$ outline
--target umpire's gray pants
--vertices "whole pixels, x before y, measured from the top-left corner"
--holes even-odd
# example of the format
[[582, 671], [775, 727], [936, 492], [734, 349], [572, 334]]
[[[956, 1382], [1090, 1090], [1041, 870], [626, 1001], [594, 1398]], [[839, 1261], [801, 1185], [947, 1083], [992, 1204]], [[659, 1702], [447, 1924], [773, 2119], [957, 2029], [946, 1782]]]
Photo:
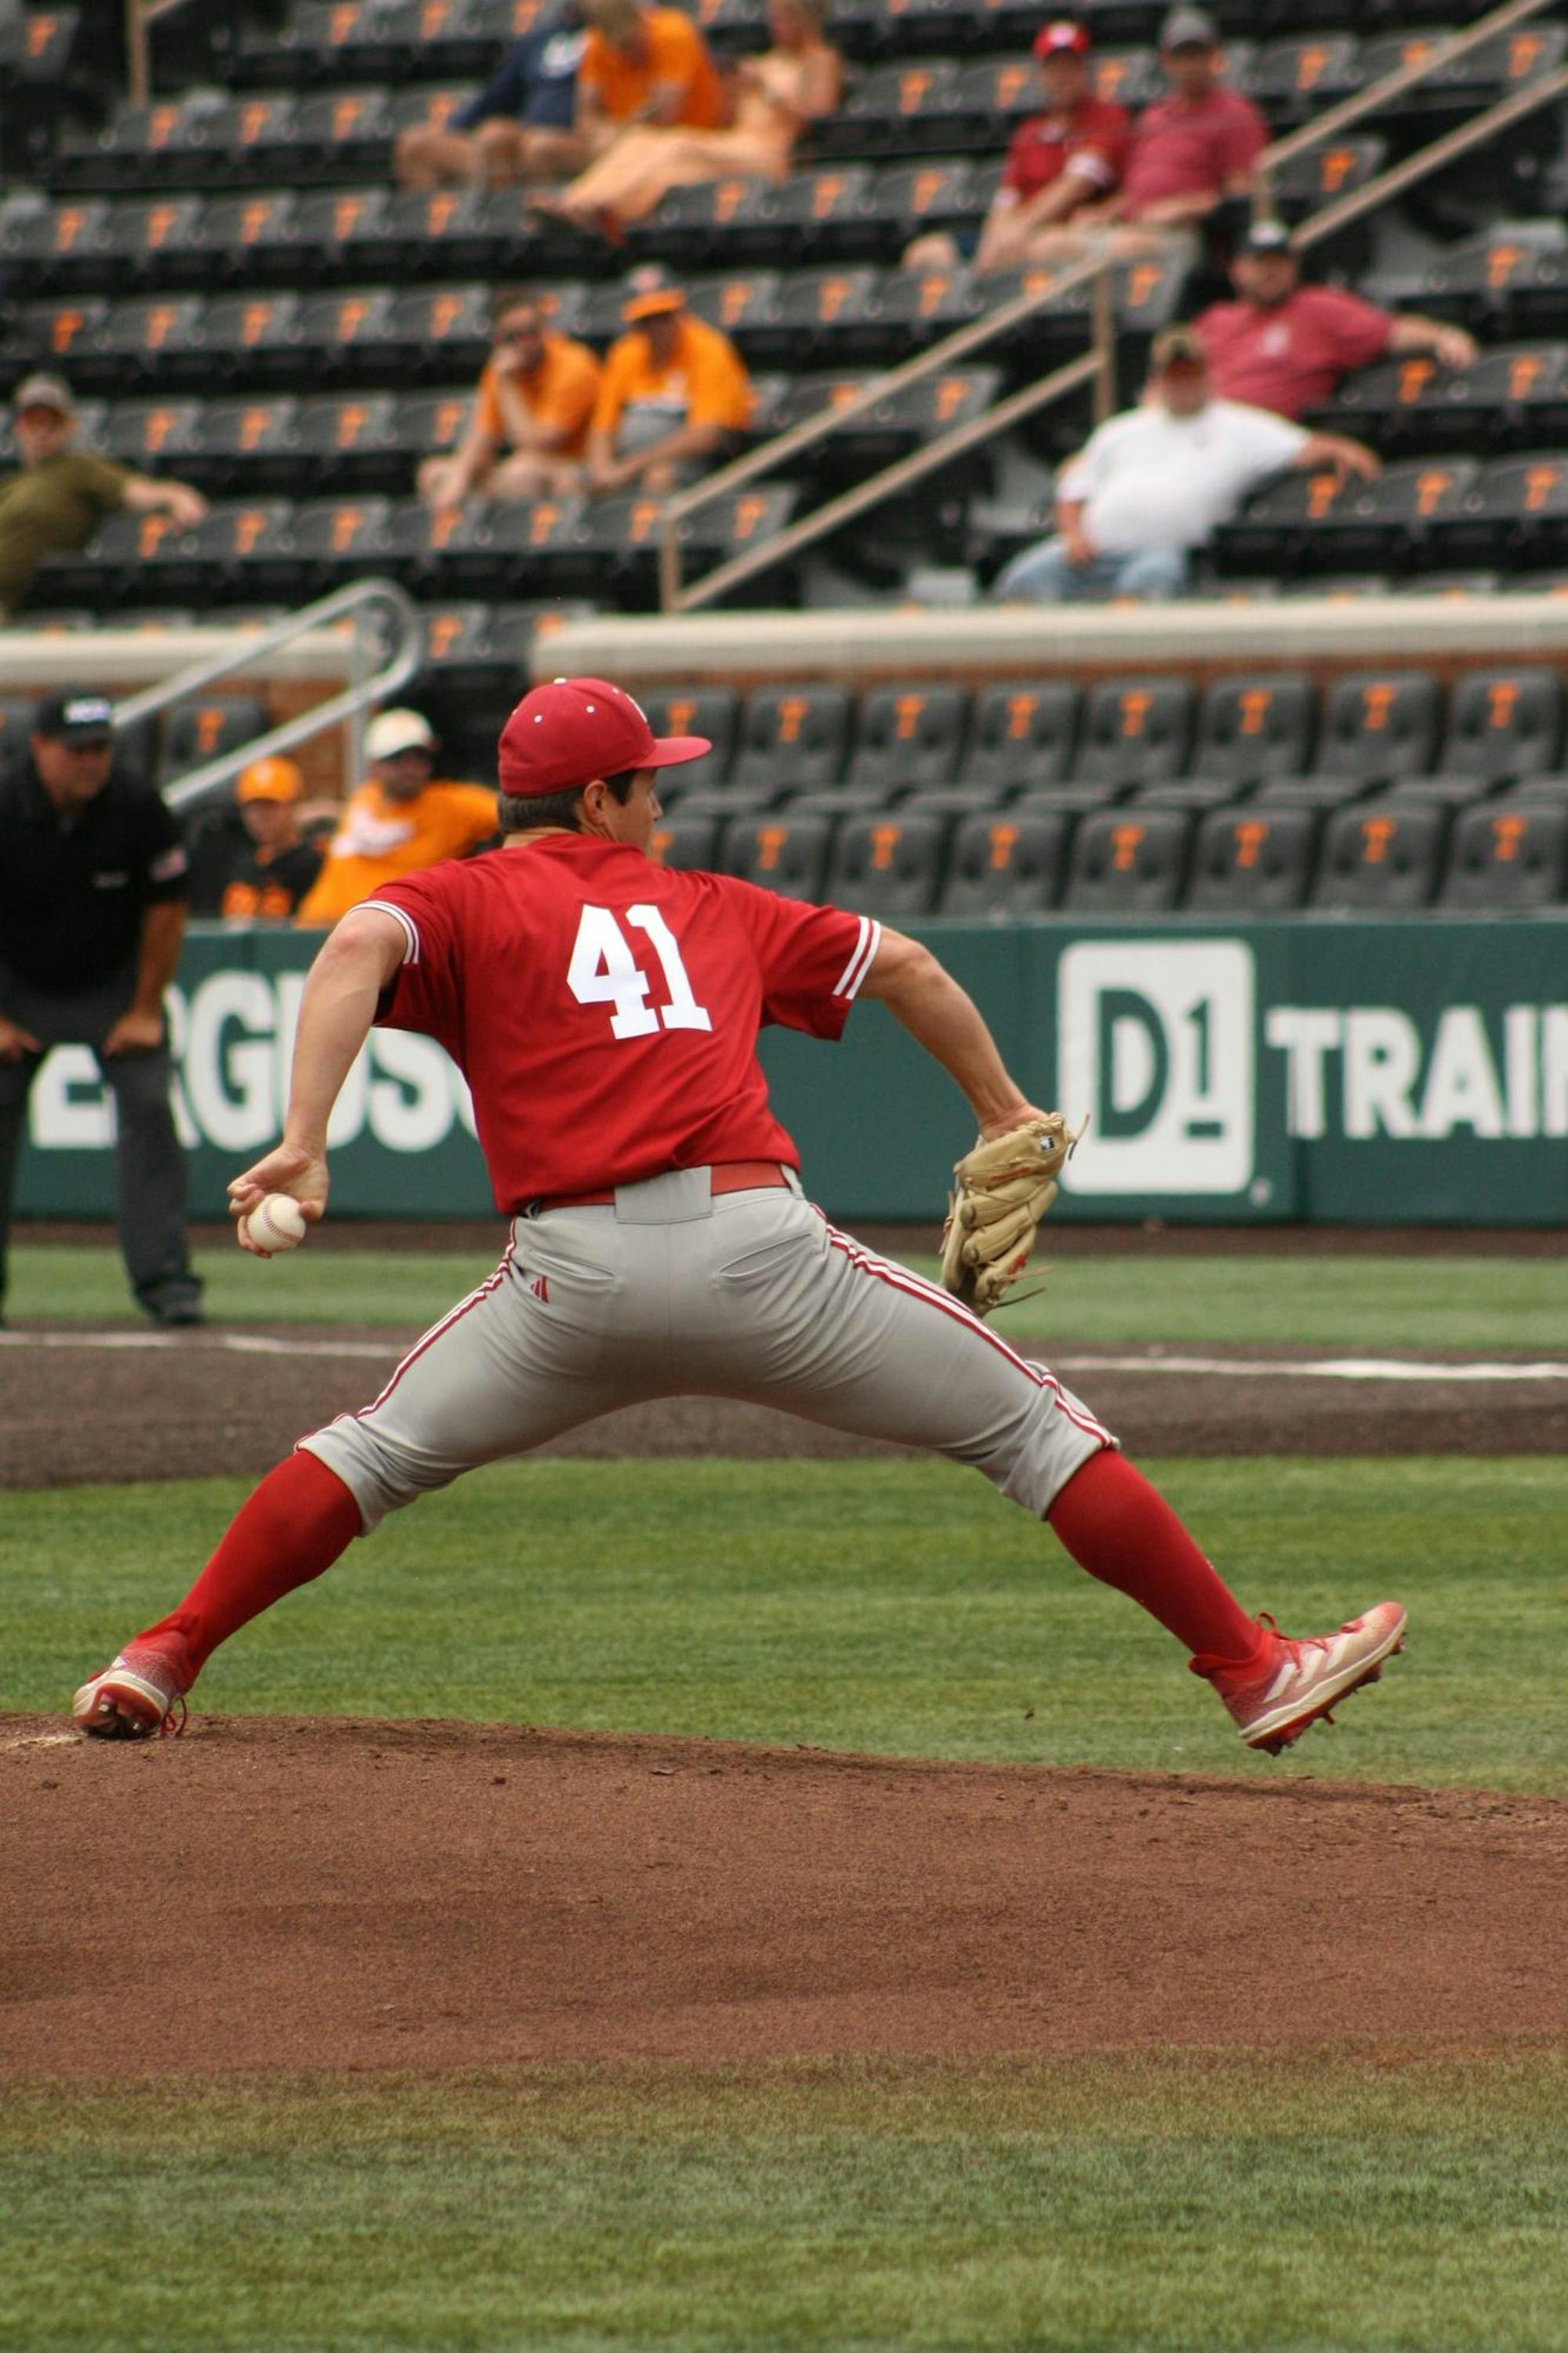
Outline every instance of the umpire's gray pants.
[[1042, 1517], [1074, 1471], [1113, 1440], [1079, 1401], [940, 1290], [838, 1232], [793, 1188], [710, 1195], [708, 1170], [700, 1168], [620, 1188], [613, 1206], [561, 1209], [514, 1221], [511, 1244], [496, 1272], [424, 1335], [372, 1404], [300, 1441], [346, 1482], [369, 1531], [384, 1514], [481, 1463], [522, 1452], [606, 1411], [665, 1395], [719, 1395], [765, 1404], [839, 1430], [931, 1449], [981, 1470], [1008, 1497]]
[[[47, 1048], [62, 1044], [84, 1044], [93, 1051], [114, 1100], [116, 1113], [116, 1193], [120, 1245], [135, 1298], [147, 1310], [200, 1300], [202, 1286], [191, 1265], [186, 1233], [186, 1170], [171, 1105], [173, 1068], [166, 1040], [157, 1048], [105, 1057], [100, 1050], [114, 1023], [133, 1001], [136, 975], [132, 965], [102, 984], [69, 995], [45, 990], [0, 967], [0, 1008]], [[0, 1301], [4, 1298], [10, 1208], [29, 1094], [44, 1056], [29, 1053], [15, 1062], [0, 1062]]]

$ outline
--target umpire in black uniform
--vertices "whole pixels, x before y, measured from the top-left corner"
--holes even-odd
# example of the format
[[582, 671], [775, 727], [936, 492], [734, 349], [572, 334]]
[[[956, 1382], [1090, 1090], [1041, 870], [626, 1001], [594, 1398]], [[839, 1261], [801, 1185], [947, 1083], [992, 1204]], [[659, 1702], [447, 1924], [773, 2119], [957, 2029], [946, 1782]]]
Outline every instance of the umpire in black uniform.
[[26, 754], [0, 783], [0, 1302], [16, 1166], [32, 1082], [47, 1050], [61, 1043], [87, 1044], [114, 1095], [117, 1116], [117, 1191], [121, 1245], [137, 1303], [161, 1326], [201, 1323], [201, 1285], [191, 1266], [185, 1230], [185, 1170], [170, 1103], [172, 1071], [162, 1001], [179, 958], [186, 912], [187, 862], [179, 825], [156, 791], [114, 774], [111, 703], [89, 689], [68, 689], [38, 705]]

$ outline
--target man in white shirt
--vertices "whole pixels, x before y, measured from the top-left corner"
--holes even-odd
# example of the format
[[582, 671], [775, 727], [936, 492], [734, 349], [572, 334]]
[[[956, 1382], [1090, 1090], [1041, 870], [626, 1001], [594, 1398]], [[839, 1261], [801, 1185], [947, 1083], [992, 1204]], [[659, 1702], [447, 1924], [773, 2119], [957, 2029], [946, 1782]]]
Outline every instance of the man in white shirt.
[[1316, 433], [1275, 414], [1212, 396], [1204, 345], [1192, 329], [1173, 326], [1155, 339], [1148, 393], [1141, 406], [1107, 421], [1060, 474], [1056, 499], [1057, 534], [1012, 558], [991, 588], [994, 599], [1050, 602], [1110, 597], [1167, 598], [1181, 594], [1187, 583], [1191, 556], [1268, 477], [1289, 468], [1329, 469], [1371, 480], [1380, 470], [1373, 451], [1343, 437]]

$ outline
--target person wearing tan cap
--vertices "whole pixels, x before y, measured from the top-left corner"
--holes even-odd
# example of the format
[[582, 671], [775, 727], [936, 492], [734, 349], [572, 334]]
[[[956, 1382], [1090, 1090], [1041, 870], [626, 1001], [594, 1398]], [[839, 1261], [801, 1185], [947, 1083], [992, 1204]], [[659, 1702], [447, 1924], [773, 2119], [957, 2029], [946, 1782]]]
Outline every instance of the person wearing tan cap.
[[140, 475], [74, 445], [79, 422], [69, 387], [58, 376], [38, 372], [21, 381], [12, 396], [14, 431], [20, 464], [15, 471], [0, 479], [0, 622], [21, 605], [37, 567], [50, 555], [85, 547], [106, 515], [120, 511], [169, 513], [183, 530], [195, 524], [206, 512], [206, 500], [190, 485]]
[[296, 921], [302, 925], [330, 924], [389, 880], [472, 851], [494, 839], [499, 829], [494, 790], [435, 776], [437, 740], [428, 721], [416, 711], [397, 709], [381, 712], [366, 731], [365, 748], [372, 776], [349, 799], [315, 883], [298, 909]]
[[1142, 403], [1101, 425], [1058, 479], [1056, 501], [1057, 534], [1014, 557], [990, 591], [994, 600], [1074, 601], [1118, 596], [1161, 600], [1181, 594], [1187, 583], [1192, 555], [1264, 480], [1289, 468], [1330, 469], [1368, 480], [1377, 475], [1379, 461], [1363, 445], [1338, 436], [1317, 433], [1269, 412], [1213, 396], [1203, 343], [1192, 328], [1177, 325], [1155, 338], [1148, 396]]
[[721, 454], [729, 437], [750, 425], [754, 405], [751, 383], [742, 361], [727, 335], [688, 311], [683, 290], [661, 267], [650, 264], [630, 274], [622, 315], [628, 330], [607, 353], [588, 439], [587, 464], [590, 485], [598, 494], [636, 488], [661, 496], [702, 470], [700, 460]]
[[218, 912], [225, 919], [279, 921], [290, 919], [317, 880], [322, 862], [322, 851], [304, 839], [300, 819], [304, 791], [302, 773], [292, 760], [271, 756], [252, 763], [238, 777], [234, 792], [247, 841], [238, 849], [221, 894]]

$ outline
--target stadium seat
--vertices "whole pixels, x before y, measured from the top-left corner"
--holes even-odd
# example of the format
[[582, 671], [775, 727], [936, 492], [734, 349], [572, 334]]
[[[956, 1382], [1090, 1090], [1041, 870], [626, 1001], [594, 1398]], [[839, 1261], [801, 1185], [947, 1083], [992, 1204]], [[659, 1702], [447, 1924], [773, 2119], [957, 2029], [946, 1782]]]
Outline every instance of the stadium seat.
[[1444, 907], [1500, 911], [1561, 904], [1568, 893], [1568, 800], [1554, 806], [1543, 800], [1509, 799], [1466, 809], [1457, 817], [1439, 901]]
[[1447, 727], [1437, 765], [1441, 772], [1492, 781], [1510, 781], [1554, 767], [1563, 734], [1563, 690], [1560, 672], [1543, 664], [1519, 670], [1472, 672], [1458, 681], [1453, 691]]
[[1372, 567], [1395, 572], [1436, 561], [1486, 560], [1486, 548], [1460, 553], [1443, 527], [1468, 509], [1466, 502], [1481, 472], [1479, 461], [1466, 458], [1434, 456], [1391, 464], [1377, 480], [1330, 502], [1321, 513], [1305, 518], [1306, 550], [1313, 565]]
[[215, 694], [195, 698], [173, 706], [167, 716], [159, 777], [160, 786], [165, 786], [197, 766], [253, 740], [268, 727], [266, 702], [260, 696]]
[[1250, 805], [1242, 809], [1214, 811], [1200, 820], [1186, 903], [1194, 911], [1244, 914], [1273, 913], [1298, 907], [1304, 902], [1310, 880], [1319, 821], [1318, 813], [1305, 807], [1267, 807]]
[[1310, 679], [1297, 672], [1275, 672], [1217, 678], [1204, 691], [1193, 761], [1194, 772], [1201, 777], [1229, 778], [1238, 786], [1251, 786], [1270, 776], [1300, 774], [1310, 767], [1316, 713], [1316, 693]]
[[[321, 491], [350, 492], [373, 489], [390, 491], [412, 489], [418, 457], [427, 453], [411, 450], [402, 435], [400, 404], [393, 394], [366, 392], [300, 401], [290, 428], [297, 486]], [[466, 415], [467, 397], [459, 403]]]
[[196, 236], [197, 250], [205, 257], [216, 280], [261, 284], [288, 270], [297, 258], [292, 233], [297, 199], [293, 191], [282, 188], [252, 190], [211, 197], [205, 205]]
[[203, 448], [205, 417], [203, 403], [192, 398], [119, 403], [107, 416], [97, 438], [104, 454], [115, 461], [142, 471], [164, 466], [181, 474], [193, 470]]
[[289, 593], [302, 600], [321, 596], [355, 577], [374, 574], [384, 565], [389, 552], [390, 501], [384, 497], [369, 494], [360, 497], [346, 496], [303, 502], [294, 507], [289, 537], [297, 565]]
[[947, 57], [910, 57], [868, 72], [853, 84], [837, 115], [814, 127], [814, 142], [819, 153], [883, 156], [894, 154], [935, 153], [952, 143], [952, 129], [959, 109], [959, 67]]
[[1242, 77], [1231, 76], [1244, 93], [1267, 112], [1272, 126], [1295, 125], [1362, 88], [1361, 44], [1352, 33], [1324, 34], [1268, 41], [1252, 56]]
[[1059, 782], [1069, 773], [1079, 723], [1080, 691], [1071, 682], [1052, 679], [1018, 678], [989, 681], [976, 692], [968, 743], [959, 776], [964, 786], [979, 792], [1012, 792], [1040, 788]]
[[913, 680], [883, 684], [868, 691], [859, 702], [847, 782], [851, 787], [876, 787], [886, 795], [948, 785], [958, 776], [968, 697], [964, 689]]
[[866, 259], [877, 247], [876, 234], [867, 216], [874, 176], [869, 165], [845, 163], [798, 171], [770, 191], [767, 208], [769, 241], [764, 257], [770, 262], [803, 265]]
[[940, 914], [954, 919], [980, 917], [999, 921], [1046, 911], [1057, 903], [1071, 819], [1058, 812], [1022, 815], [1016, 809], [979, 813], [960, 821], [952, 838], [939, 903]]
[[1184, 765], [1192, 723], [1193, 688], [1184, 678], [1156, 677], [1109, 680], [1090, 689], [1074, 776], [1076, 781], [1110, 783], [1121, 788], [1175, 777]]
[[1108, 915], [1162, 912], [1177, 905], [1184, 879], [1191, 819], [1183, 812], [1158, 809], [1134, 815], [1117, 807], [1084, 815], [1073, 840], [1064, 906], [1075, 913]]
[[844, 766], [851, 717], [851, 699], [847, 689], [833, 684], [780, 683], [754, 690], [746, 703], [732, 776], [736, 786], [769, 785], [780, 791], [824, 790], [837, 784]]
[[935, 899], [941, 872], [941, 853], [947, 828], [935, 816], [894, 811], [847, 818], [836, 830], [824, 891], [831, 902], [888, 920], [911, 918], [929, 912]]
[[[195, 460], [189, 470], [209, 493], [216, 497], [243, 496], [300, 488], [302, 472], [295, 431], [300, 404], [291, 396], [257, 394], [246, 399], [211, 401], [198, 406]], [[170, 462], [180, 471], [185, 470], [178, 453], [171, 452]]]
[[876, 363], [898, 338], [885, 322], [879, 301], [879, 272], [867, 265], [847, 264], [797, 272], [777, 280], [771, 291], [765, 320], [744, 323], [737, 339], [745, 355], [769, 365], [853, 366]]
[[1458, 506], [1448, 508], [1436, 521], [1434, 536], [1446, 564], [1497, 562], [1518, 567], [1560, 564], [1568, 556], [1568, 461], [1549, 451], [1497, 460], [1486, 466]]
[[649, 844], [649, 854], [657, 863], [679, 869], [717, 871], [723, 828], [722, 820], [717, 817], [689, 817], [679, 810], [661, 818]]
[[155, 284], [162, 295], [184, 288], [206, 290], [206, 259], [201, 240], [205, 199], [191, 195], [130, 199], [114, 204], [94, 239], [96, 258], [106, 272], [99, 283], [125, 287], [134, 282]]
[[668, 268], [682, 272], [773, 262], [778, 258], [780, 243], [773, 216], [776, 188], [765, 176], [722, 178], [670, 189], [647, 220], [635, 226], [626, 237], [628, 253], [658, 259]]
[[1345, 772], [1269, 778], [1259, 785], [1249, 797], [1248, 808], [1291, 807], [1323, 811], [1342, 807], [1382, 789], [1376, 781]]
[[725, 837], [723, 850], [726, 871], [791, 898], [812, 900], [820, 899], [833, 820], [821, 816], [793, 817], [775, 811], [755, 820], [733, 821]]
[[292, 386], [310, 375], [310, 364], [302, 353], [301, 298], [294, 291], [256, 292], [222, 296], [207, 302], [202, 316], [201, 348], [204, 387], [212, 392], [232, 380], [252, 396], [274, 387]]
[[1437, 882], [1451, 814], [1435, 802], [1398, 803], [1384, 797], [1334, 812], [1327, 821], [1321, 863], [1310, 903], [1324, 909], [1395, 912], [1426, 906], [1431, 900]]
[[[778, 331], [777, 301], [784, 280], [775, 269], [759, 269], [748, 270], [730, 270], [693, 277], [686, 281], [687, 302], [691, 311], [727, 334], [750, 364], [773, 364], [785, 358], [793, 363], [795, 353], [789, 336]], [[621, 331], [618, 307], [614, 331], [617, 335]]]
[[710, 754], [675, 771], [661, 772], [661, 798], [665, 785], [678, 783], [682, 800], [690, 791], [721, 789], [729, 772], [736, 737], [739, 712], [738, 699], [731, 690], [722, 687], [638, 689], [637, 696], [657, 735], [695, 734], [707, 737], [714, 746]]
[[201, 383], [204, 373], [201, 326], [204, 304], [197, 295], [154, 296], [116, 304], [72, 360], [73, 376], [77, 383], [120, 394], [156, 378], [161, 388], [173, 389]]
[[1393, 671], [1342, 674], [1330, 689], [1324, 712], [1319, 754], [1319, 766], [1326, 773], [1337, 772], [1372, 783], [1386, 783], [1402, 776], [1428, 773], [1433, 765], [1439, 723], [1439, 691], [1436, 680], [1426, 671]]
[[932, 160], [927, 163], [889, 164], [877, 174], [875, 184], [862, 202], [861, 234], [868, 223], [879, 258], [894, 262], [912, 237], [936, 230], [955, 231], [979, 223], [987, 209], [990, 193], [984, 188], [985, 168], [964, 159]]

